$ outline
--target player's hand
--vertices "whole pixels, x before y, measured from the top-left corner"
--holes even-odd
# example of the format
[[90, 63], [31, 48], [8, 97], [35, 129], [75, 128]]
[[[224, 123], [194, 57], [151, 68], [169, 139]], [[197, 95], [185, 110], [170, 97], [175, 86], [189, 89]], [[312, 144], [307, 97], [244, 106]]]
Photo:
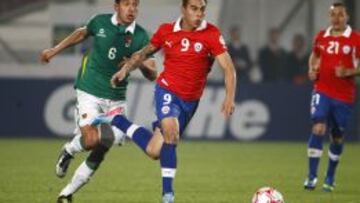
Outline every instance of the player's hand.
[[341, 66], [340, 66], [335, 69], [335, 73], [336, 77], [341, 78], [346, 78], [352, 76], [352, 69], [346, 69], [345, 67]]
[[46, 49], [41, 52], [40, 57], [40, 61], [42, 64], [46, 64], [50, 62], [50, 60], [56, 53], [54, 49], [52, 48], [48, 49]]
[[126, 63], [121, 69], [112, 76], [111, 80], [111, 84], [114, 89], [117, 85], [117, 83], [123, 80], [124, 80], [128, 73], [128, 69], [126, 65]]
[[231, 99], [225, 98], [225, 99], [222, 105], [222, 110], [220, 111], [224, 114], [225, 118], [229, 118], [233, 113], [235, 109], [235, 103], [233, 99]]
[[316, 67], [312, 67], [309, 69], [308, 76], [311, 81], [314, 81], [318, 79], [319, 72], [319, 68], [318, 66]]

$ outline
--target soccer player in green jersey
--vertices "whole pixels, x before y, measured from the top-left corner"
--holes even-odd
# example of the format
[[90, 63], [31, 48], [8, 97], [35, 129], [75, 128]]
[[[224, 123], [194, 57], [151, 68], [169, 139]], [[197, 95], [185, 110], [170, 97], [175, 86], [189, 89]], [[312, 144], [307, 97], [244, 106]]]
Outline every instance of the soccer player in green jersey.
[[[116, 145], [123, 143], [125, 136], [122, 132], [114, 127], [103, 125], [99, 128], [90, 125], [93, 119], [99, 114], [111, 111], [126, 115], [126, 93], [128, 82], [128, 77], [122, 82], [113, 88], [109, 82], [113, 74], [117, 72], [124, 62], [135, 52], [141, 49], [148, 43], [149, 39], [146, 31], [135, 22], [138, 12], [139, 0], [115, 0], [114, 6], [115, 14], [102, 14], [96, 15], [90, 19], [86, 26], [78, 28], [75, 31], [53, 48], [45, 49], [40, 56], [41, 63], [47, 63], [56, 55], [66, 48], [80, 43], [90, 36], [94, 38], [92, 49], [85, 55], [82, 61], [82, 65], [78, 73], [75, 85], [77, 97], [77, 132], [74, 138], [69, 142], [65, 144], [57, 162], [56, 169], [56, 173], [58, 177], [64, 177], [68, 167], [75, 154], [82, 151], [91, 151], [88, 157], [77, 169], [70, 182], [61, 192], [58, 198], [58, 202], [66, 201], [71, 202], [73, 194], [82, 186], [86, 184], [99, 166], [108, 150], [113, 144]], [[152, 81], [156, 79], [157, 74], [154, 60], [150, 58], [142, 63], [140, 67], [142, 74], [148, 79]]]

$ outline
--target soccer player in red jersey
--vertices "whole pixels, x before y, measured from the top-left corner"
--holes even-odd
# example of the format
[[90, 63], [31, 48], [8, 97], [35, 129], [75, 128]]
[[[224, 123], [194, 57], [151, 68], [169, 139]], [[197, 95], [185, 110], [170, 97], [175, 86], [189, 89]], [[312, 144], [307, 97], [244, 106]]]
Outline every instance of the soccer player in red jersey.
[[356, 61], [360, 58], [359, 34], [355, 31], [347, 24], [349, 17], [344, 3], [335, 3], [330, 7], [329, 18], [331, 26], [327, 29], [318, 33], [313, 44], [313, 50], [309, 60], [309, 77], [315, 84], [311, 104], [312, 132], [308, 144], [309, 170], [308, 176], [304, 184], [305, 189], [311, 190], [315, 189], [317, 181], [317, 172], [319, 161], [323, 151], [323, 137], [329, 132], [331, 141], [328, 153], [329, 157], [329, 161], [326, 175], [323, 190], [330, 192], [334, 190], [335, 172], [336, 168], [343, 150], [344, 130], [352, 112], [355, 94], [355, 84], [354, 77], [360, 75], [360, 70]]
[[234, 102], [236, 82], [236, 76], [233, 63], [229, 55], [223, 38], [218, 28], [204, 20], [207, 0], [183, 0], [181, 10], [182, 16], [174, 22], [162, 24], [153, 36], [149, 44], [141, 50], [133, 55], [129, 61], [123, 66], [121, 70], [114, 75], [111, 82], [115, 85], [118, 82], [122, 80], [144, 60], [150, 55], [161, 49], [164, 51], [164, 70], [157, 79], [157, 84], [155, 88], [155, 102], [157, 118], [158, 119], [154, 126], [161, 130], [163, 137], [163, 144], [154, 146], [151, 144], [160, 142], [151, 140], [153, 138], [162, 141], [156, 136], [152, 136], [152, 133], [144, 128], [131, 123], [123, 116], [119, 115], [110, 117], [98, 117], [93, 124], [97, 124], [100, 122], [107, 122], [117, 127], [129, 136], [139, 146], [149, 155], [155, 158], [159, 156], [162, 173], [163, 187], [163, 192], [162, 203], [169, 203], [174, 202], [173, 180], [175, 176], [177, 166], [176, 155], [176, 147], [180, 136], [193, 116], [196, 110], [206, 84], [207, 76], [210, 71], [214, 58], [218, 61], [224, 72], [226, 93], [221, 109], [226, 118], [230, 116], [234, 110]]

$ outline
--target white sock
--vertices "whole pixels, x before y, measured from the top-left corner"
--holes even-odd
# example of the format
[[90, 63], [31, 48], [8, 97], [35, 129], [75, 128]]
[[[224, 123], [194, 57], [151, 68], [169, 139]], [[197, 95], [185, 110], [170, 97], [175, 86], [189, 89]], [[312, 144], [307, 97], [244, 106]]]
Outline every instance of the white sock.
[[74, 174], [71, 180], [61, 192], [59, 196], [68, 196], [75, 193], [78, 190], [89, 181], [91, 176], [93, 175], [94, 171], [87, 166], [86, 161], [84, 161], [77, 169]]
[[74, 156], [77, 153], [84, 151], [83, 147], [82, 147], [80, 139], [81, 139], [81, 134], [77, 134], [71, 141], [65, 144], [65, 148], [67, 152]]

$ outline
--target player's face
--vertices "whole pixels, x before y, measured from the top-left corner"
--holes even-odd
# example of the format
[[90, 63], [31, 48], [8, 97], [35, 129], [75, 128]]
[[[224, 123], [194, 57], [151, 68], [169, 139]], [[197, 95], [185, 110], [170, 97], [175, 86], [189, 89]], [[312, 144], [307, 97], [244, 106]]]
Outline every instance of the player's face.
[[345, 8], [340, 6], [336, 7], [331, 7], [329, 12], [329, 16], [330, 22], [332, 26], [335, 31], [340, 31], [345, 29], [348, 21], [349, 16], [348, 15]]
[[138, 11], [139, 0], [121, 0], [117, 5], [115, 2], [114, 6], [115, 12], [116, 12], [118, 17], [118, 21], [123, 24], [129, 24], [133, 22], [136, 18], [137, 17]]
[[182, 9], [183, 19], [188, 26], [192, 29], [195, 29], [200, 26], [205, 16], [206, 4], [207, 3], [203, 0], [189, 0], [187, 4], [188, 5], [183, 6]]

